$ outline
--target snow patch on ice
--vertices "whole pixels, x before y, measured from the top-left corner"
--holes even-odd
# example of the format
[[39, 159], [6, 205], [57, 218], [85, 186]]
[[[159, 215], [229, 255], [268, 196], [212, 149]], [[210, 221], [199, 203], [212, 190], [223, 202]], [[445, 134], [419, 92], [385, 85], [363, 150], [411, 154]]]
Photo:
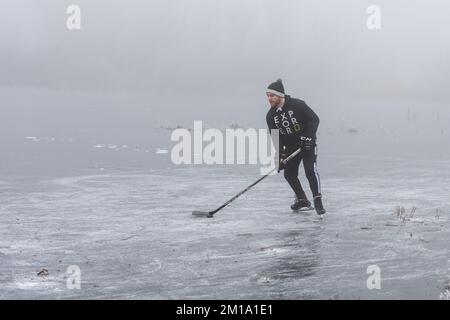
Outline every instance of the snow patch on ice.
[[168, 152], [168, 150], [157, 148], [156, 153], [157, 154], [167, 154]]
[[29, 276], [23, 276], [16, 280], [12, 283], [12, 287], [22, 290], [48, 290], [55, 289], [60, 286], [61, 286], [62, 282], [58, 282], [56, 278], [49, 276], [41, 278], [32, 278]]

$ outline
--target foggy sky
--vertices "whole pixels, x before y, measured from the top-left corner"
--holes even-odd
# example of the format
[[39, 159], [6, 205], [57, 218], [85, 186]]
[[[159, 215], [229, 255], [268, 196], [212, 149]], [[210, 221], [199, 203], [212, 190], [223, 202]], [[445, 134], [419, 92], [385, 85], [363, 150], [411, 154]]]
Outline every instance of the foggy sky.
[[[0, 14], [0, 67], [0, 87], [28, 88], [27, 87], [84, 91], [137, 91], [158, 94], [180, 95], [194, 93], [209, 95], [222, 94], [241, 96], [257, 93], [278, 77], [283, 78], [287, 92], [300, 96], [354, 97], [367, 99], [432, 100], [449, 101], [450, 94], [444, 83], [448, 83], [449, 77], [450, 30], [447, 24], [450, 6], [449, 1], [369, 1], [353, 0], [337, 1], [199, 0], [139, 1], [82, 0], [60, 1], [9, 0], [2, 2]], [[372, 32], [366, 28], [367, 7], [373, 4], [380, 5], [382, 12], [382, 30]], [[66, 7], [71, 4], [81, 6], [81, 31], [66, 30]]]

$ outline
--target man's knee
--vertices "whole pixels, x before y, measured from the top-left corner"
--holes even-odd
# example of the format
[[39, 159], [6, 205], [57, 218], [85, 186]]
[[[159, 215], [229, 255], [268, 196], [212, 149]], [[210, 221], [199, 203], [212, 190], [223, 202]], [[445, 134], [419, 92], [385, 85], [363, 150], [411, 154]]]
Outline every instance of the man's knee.
[[290, 178], [290, 174], [285, 168], [284, 173], [284, 178], [287, 180], [291, 179]]
[[308, 179], [310, 178], [314, 178], [316, 176], [316, 172], [315, 171], [314, 166], [310, 166], [312, 167], [305, 167], [305, 174]]
[[294, 171], [290, 170], [286, 170], [285, 168], [284, 173], [284, 178], [288, 181], [289, 181], [296, 178], [299, 175]]

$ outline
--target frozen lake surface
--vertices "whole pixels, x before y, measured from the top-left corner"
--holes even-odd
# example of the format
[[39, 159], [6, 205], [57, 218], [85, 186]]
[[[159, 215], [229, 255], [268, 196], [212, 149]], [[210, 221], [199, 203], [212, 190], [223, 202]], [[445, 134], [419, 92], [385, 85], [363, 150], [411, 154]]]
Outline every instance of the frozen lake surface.
[[[328, 211], [324, 220], [319, 220], [315, 212], [292, 213], [289, 207], [294, 198], [281, 174], [269, 177], [221, 211], [212, 219], [191, 217], [191, 210], [213, 210], [259, 177], [259, 168], [252, 166], [190, 167], [150, 170], [100, 170], [86, 175], [78, 174], [72, 176], [4, 175], [0, 182], [0, 235], [0, 299], [303, 299], [439, 299], [449, 285], [449, 198], [450, 164], [445, 161], [417, 159], [330, 156], [319, 159], [325, 207]], [[67, 289], [67, 267], [77, 265], [81, 271], [81, 289]], [[367, 286], [368, 268], [371, 264], [380, 267], [381, 288], [369, 290]], [[48, 276], [37, 276], [38, 271], [48, 269]], [[308, 185], [302, 175], [303, 186]]]

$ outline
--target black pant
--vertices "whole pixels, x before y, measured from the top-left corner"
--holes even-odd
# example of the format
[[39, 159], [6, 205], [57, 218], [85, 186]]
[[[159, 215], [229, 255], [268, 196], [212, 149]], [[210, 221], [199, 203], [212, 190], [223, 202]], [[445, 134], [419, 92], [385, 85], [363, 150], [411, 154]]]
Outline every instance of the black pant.
[[[299, 166], [302, 160], [306, 176], [308, 180], [313, 197], [319, 196], [321, 195], [320, 178], [317, 169], [317, 145], [316, 145], [310, 149], [312, 150], [303, 150], [297, 155], [285, 164], [284, 172], [284, 176], [287, 181], [299, 199], [306, 199], [306, 196], [300, 182], [298, 178], [298, 174]], [[285, 151], [288, 156], [295, 151], [298, 147], [287, 147]]]

